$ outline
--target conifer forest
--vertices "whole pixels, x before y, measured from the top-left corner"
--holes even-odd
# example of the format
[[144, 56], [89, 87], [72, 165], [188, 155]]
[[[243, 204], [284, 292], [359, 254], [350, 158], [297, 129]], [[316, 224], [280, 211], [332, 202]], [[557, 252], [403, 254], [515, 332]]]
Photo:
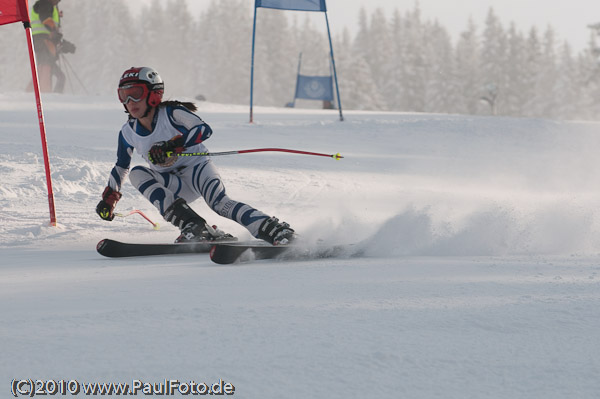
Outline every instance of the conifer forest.
[[[597, 47], [598, 34], [590, 29], [589, 47], [575, 52], [568, 42], [559, 39], [551, 26], [541, 30], [535, 27], [523, 32], [509, 21], [501, 21], [491, 8], [484, 21], [469, 20], [458, 38], [452, 38], [447, 29], [434, 20], [424, 20], [417, 3], [412, 9], [397, 9], [391, 14], [378, 9], [368, 13], [362, 9], [352, 27], [332, 27], [332, 41], [343, 109], [488, 115], [596, 120], [600, 118], [600, 71]], [[170, 0], [165, 4], [152, 0], [140, 9], [132, 10], [125, 0], [108, 0], [100, 2], [70, 1], [59, 4], [64, 14], [61, 24], [64, 38], [77, 45], [77, 53], [60, 56], [60, 63], [68, 78], [66, 93], [100, 95], [115, 93], [119, 74], [128, 67], [146, 65], [158, 69], [166, 84], [166, 96], [170, 98], [204, 98], [212, 103], [249, 104], [253, 6], [248, 0], [215, 0], [197, 16], [192, 13], [184, 0]], [[254, 88], [254, 105], [283, 106], [293, 99], [299, 55], [302, 54], [302, 75], [330, 75], [331, 66], [325, 20], [308, 13], [259, 9], [257, 19]], [[31, 77], [26, 42], [21, 23], [0, 27], [0, 86], [3, 92], [24, 91]], [[305, 99], [298, 107], [321, 107]]]

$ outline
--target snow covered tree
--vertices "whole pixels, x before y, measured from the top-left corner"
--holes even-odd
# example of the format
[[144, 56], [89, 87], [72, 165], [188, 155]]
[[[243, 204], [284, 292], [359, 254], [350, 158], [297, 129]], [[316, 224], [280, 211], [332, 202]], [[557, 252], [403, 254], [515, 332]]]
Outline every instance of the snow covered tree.
[[579, 111], [582, 118], [587, 119], [598, 119], [598, 111], [600, 108], [600, 58], [597, 50], [596, 35], [592, 33], [589, 40], [589, 45], [583, 52], [579, 54], [577, 61], [577, 67], [579, 79], [579, 85], [581, 88], [581, 93], [580, 102], [581, 106]]
[[527, 96], [531, 95], [524, 90], [526, 84], [526, 44], [525, 39], [521, 32], [517, 31], [515, 24], [511, 22], [508, 33], [507, 74], [507, 86], [504, 91], [503, 98], [503, 110], [508, 115], [521, 116], [528, 100]]
[[291, 89], [294, 85], [297, 68], [297, 58], [298, 54], [293, 47], [287, 45], [294, 40], [289, 28], [286, 11], [260, 8], [258, 12], [258, 22], [256, 28], [254, 76], [254, 103], [258, 105], [283, 106], [289, 102]]
[[386, 69], [386, 75], [387, 83], [382, 90], [382, 94], [386, 100], [387, 107], [391, 110], [398, 110], [402, 109], [403, 99], [403, 89], [404, 83], [402, 71], [403, 57], [405, 52], [406, 44], [403, 36], [404, 22], [398, 8], [394, 13], [390, 28], [391, 43], [388, 49], [390, 55], [389, 64]]
[[526, 44], [526, 59], [524, 71], [524, 79], [522, 88], [525, 99], [521, 115], [525, 116], [534, 117], [539, 116], [541, 112], [540, 99], [537, 91], [538, 85], [538, 73], [543, 67], [541, 42], [538, 36], [537, 30], [534, 26], [530, 31]]
[[[150, 4], [143, 6], [138, 19], [139, 32], [135, 36], [135, 40], [142, 53], [138, 62], [141, 65], [151, 65], [161, 73], [161, 70], [165, 70], [168, 61], [164, 55], [168, 50], [167, 46], [170, 45], [165, 38], [165, 34], [168, 24], [168, 19], [162, 6], [160, 0], [152, 0]], [[166, 88], [166, 92], [170, 92], [170, 88]]]
[[466, 30], [462, 32], [456, 46], [455, 56], [456, 62], [456, 72], [455, 76], [456, 82], [457, 97], [456, 112], [471, 114], [476, 114], [478, 110], [480, 98], [480, 89], [479, 66], [480, 62], [479, 57], [480, 53], [479, 40], [475, 23], [469, 18], [468, 26]]
[[252, 21], [250, 17], [252, 11], [250, 6], [244, 0], [222, 0], [212, 2], [208, 9], [201, 15], [195, 36], [194, 45], [195, 73], [197, 80], [193, 85], [196, 95], [202, 94], [210, 101], [226, 103], [249, 103], [249, 97]]
[[352, 49], [352, 39], [350, 38], [350, 34], [347, 28], [344, 28], [341, 37], [335, 36], [332, 39], [335, 47], [336, 55], [336, 66], [337, 70], [340, 95], [342, 102], [342, 107], [347, 108], [349, 107], [347, 103], [349, 96], [346, 92], [346, 82], [350, 82], [353, 78], [351, 69], [349, 67], [352, 61], [353, 56]]
[[343, 103], [348, 109], [367, 110], [379, 110], [383, 109], [383, 100], [377, 90], [369, 64], [362, 55], [355, 54], [352, 58], [350, 65], [346, 68], [350, 71], [349, 75], [353, 79], [344, 79], [341, 84], [342, 98]]
[[425, 92], [425, 110], [429, 112], [452, 112], [456, 103], [457, 89], [454, 78], [455, 76], [455, 61], [453, 48], [448, 32], [436, 22], [432, 25], [426, 27], [423, 43], [426, 56], [429, 61], [428, 65]]
[[358, 22], [358, 31], [355, 38], [354, 45], [354, 49], [355, 53], [363, 57], [367, 57], [369, 53], [369, 48], [371, 41], [369, 35], [368, 16], [364, 7], [361, 7], [359, 11]]
[[[302, 53], [302, 73], [310, 75], [319, 75], [324, 76], [330, 74], [331, 70], [330, 55], [330, 51], [326, 34], [324, 34], [323, 29], [319, 30], [314, 24], [307, 13], [305, 13], [302, 25], [296, 27], [295, 35], [291, 33], [294, 38], [294, 42], [290, 43], [290, 47], [295, 46], [298, 53]], [[324, 29], [325, 22], [323, 17], [322, 24]]]
[[338, 51], [338, 65], [340, 93], [344, 107], [348, 109], [371, 110], [383, 109], [384, 105], [384, 101], [377, 88], [371, 65], [367, 58], [370, 52], [369, 45], [369, 30], [368, 19], [365, 9], [361, 8], [358, 21], [359, 30], [351, 46], [347, 42], [342, 47], [345, 57], [339, 58], [340, 53]]
[[505, 62], [507, 51], [507, 43], [506, 36], [499, 19], [490, 7], [487, 17], [483, 34], [483, 39], [480, 60], [480, 76], [481, 78], [480, 85], [483, 91], [486, 88], [494, 86], [497, 88], [499, 97], [498, 106], [498, 110], [502, 113], [502, 97], [507, 86], [506, 81]]
[[[480, 98], [491, 88], [497, 91], [497, 115], [600, 119], [600, 69], [597, 31], [590, 33], [590, 47], [576, 54], [566, 42], [560, 45], [551, 26], [541, 36], [535, 27], [523, 34], [511, 23], [506, 31], [491, 7], [480, 31], [472, 19], [454, 43], [444, 26], [435, 21], [424, 21], [418, 1], [413, 8], [387, 13], [380, 9], [369, 12], [363, 7], [357, 15], [355, 32], [348, 30], [333, 38], [342, 104], [345, 109], [387, 110], [478, 114], [490, 112]], [[247, 104], [249, 100], [252, 18], [252, 4], [246, 0], [215, 0], [197, 16], [190, 15], [188, 0], [151, 0], [134, 9], [126, 0], [113, 0], [106, 2], [63, 2], [62, 28], [65, 38], [77, 46], [76, 54], [65, 54], [62, 67], [67, 73], [66, 93], [113, 94], [120, 73], [131, 66], [147, 65], [156, 68], [166, 81], [166, 97], [194, 97], [201, 95], [214, 102]], [[301, 13], [261, 8], [258, 12], [255, 69], [255, 105], [283, 106], [290, 101], [294, 91], [299, 52], [303, 54], [302, 74], [328, 75], [331, 69], [328, 43], [324, 27], [312, 22], [309, 16], [318, 13]], [[0, 47], [3, 51], [0, 67], [0, 86], [3, 91], [24, 90], [30, 79], [28, 53], [21, 24], [0, 26]]]
[[389, 50], [393, 49], [392, 36], [383, 9], [378, 8], [372, 13], [368, 36], [370, 45], [366, 51], [366, 55], [365, 59], [368, 63], [375, 83], [376, 89], [380, 94], [383, 101], [381, 105], [384, 109], [388, 109], [387, 105], [388, 99], [385, 95], [386, 89], [389, 85], [392, 66], [392, 60], [393, 52]]
[[571, 46], [565, 41], [559, 49], [557, 72], [557, 78], [553, 95], [558, 100], [556, 113], [554, 117], [560, 119], [571, 119], [578, 118], [580, 114], [579, 108], [580, 100], [580, 86], [578, 80], [576, 64], [573, 58]]
[[424, 36], [420, 10], [417, 4], [413, 11], [408, 13], [405, 18], [405, 27], [404, 32], [406, 43], [404, 55], [404, 60], [402, 73], [405, 84], [404, 96], [405, 100], [405, 111], [414, 111], [421, 112], [426, 109], [426, 97], [427, 73], [428, 63], [424, 48]]
[[556, 116], [557, 105], [559, 100], [555, 95], [555, 86], [558, 79], [558, 73], [556, 65], [556, 50], [555, 31], [549, 26], [545, 33], [542, 44], [541, 63], [541, 68], [538, 74], [536, 89], [537, 96], [539, 103], [540, 110], [538, 116], [552, 118]]
[[162, 44], [161, 59], [160, 63], [155, 64], [162, 76], [168, 84], [165, 89], [168, 93], [172, 93], [175, 97], [193, 94], [188, 92], [194, 84], [196, 80], [196, 73], [195, 73], [197, 62], [194, 51], [190, 51], [197, 41], [194, 35], [194, 21], [191, 16], [188, 8], [186, 0], [169, 0], [164, 10], [165, 15], [170, 16], [163, 20], [163, 29], [159, 39]]
[[[127, 68], [138, 64], [143, 51], [138, 47], [139, 29], [134, 18], [124, 0], [113, 0], [109, 2], [67, 2], [63, 8], [65, 17], [61, 21], [65, 39], [72, 41], [77, 47], [76, 53], [64, 56], [72, 67], [72, 72], [68, 67], [63, 66], [67, 75], [67, 93], [71, 88], [77, 93], [85, 93], [98, 94], [113, 93], [118, 83], [119, 75]], [[76, 79], [72, 73], [81, 79], [81, 86]]]

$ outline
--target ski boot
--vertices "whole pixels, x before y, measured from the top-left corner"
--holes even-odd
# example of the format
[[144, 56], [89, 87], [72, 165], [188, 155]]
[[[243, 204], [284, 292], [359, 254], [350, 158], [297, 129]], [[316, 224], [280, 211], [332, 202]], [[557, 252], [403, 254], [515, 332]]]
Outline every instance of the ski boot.
[[164, 219], [181, 229], [181, 234], [175, 240], [176, 243], [192, 242], [208, 242], [228, 240], [236, 240], [233, 236], [222, 231], [214, 227], [209, 226], [204, 219], [192, 210], [183, 198], [178, 198], [165, 212]]
[[256, 237], [272, 244], [273, 245], [284, 245], [291, 242], [296, 238], [295, 233], [288, 223], [282, 222], [280, 223], [276, 217], [272, 217], [265, 220], [260, 227]]

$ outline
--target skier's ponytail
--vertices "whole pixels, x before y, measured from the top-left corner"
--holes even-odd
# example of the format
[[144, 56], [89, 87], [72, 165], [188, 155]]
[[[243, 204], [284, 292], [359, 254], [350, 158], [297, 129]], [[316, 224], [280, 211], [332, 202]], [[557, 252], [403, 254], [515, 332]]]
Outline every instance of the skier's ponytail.
[[197, 106], [194, 103], [190, 102], [184, 102], [176, 100], [166, 100], [168, 101], [163, 101], [159, 104], [159, 108], [161, 106], [170, 106], [174, 107], [178, 106], [182, 106], [189, 110], [193, 112], [197, 110]]

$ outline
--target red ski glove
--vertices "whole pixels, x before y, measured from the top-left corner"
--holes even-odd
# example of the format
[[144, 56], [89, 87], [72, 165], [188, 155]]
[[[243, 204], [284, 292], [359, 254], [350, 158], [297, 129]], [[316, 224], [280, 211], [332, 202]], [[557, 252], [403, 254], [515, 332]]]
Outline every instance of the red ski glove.
[[97, 214], [103, 219], [111, 222], [114, 218], [114, 214], [113, 212], [117, 203], [120, 199], [122, 195], [120, 192], [114, 190], [107, 185], [102, 195], [102, 200], [97, 204], [96, 210]]

